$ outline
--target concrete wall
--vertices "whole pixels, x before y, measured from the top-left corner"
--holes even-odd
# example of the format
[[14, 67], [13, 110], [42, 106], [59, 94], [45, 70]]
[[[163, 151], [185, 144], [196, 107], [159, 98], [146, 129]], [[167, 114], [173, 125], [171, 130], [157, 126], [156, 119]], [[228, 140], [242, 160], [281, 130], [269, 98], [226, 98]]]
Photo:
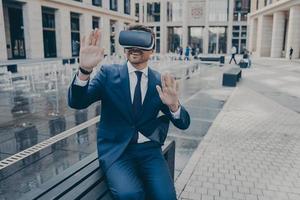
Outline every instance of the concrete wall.
[[[102, 2], [104, 7], [97, 7], [92, 5], [92, 0], [83, 0], [83, 2], [79, 2], [68, 0], [22, 0], [23, 17], [26, 54], [26, 59], [43, 59], [44, 57], [43, 35], [42, 20], [42, 14], [41, 7], [43, 6], [55, 9], [56, 39], [57, 53], [57, 57], [72, 57], [71, 48], [71, 37], [70, 16], [70, 12], [80, 13], [80, 36], [88, 35], [92, 28], [92, 16], [99, 17], [103, 26], [102, 35], [102, 46], [106, 49], [106, 53], [109, 53], [110, 47], [110, 32], [109, 20], [114, 20], [117, 22], [119, 31], [124, 29], [124, 23], [131, 24], [135, 24], [134, 7], [134, 0], [131, 0], [131, 15], [124, 15], [124, 0], [118, 0], [118, 10], [117, 12], [109, 10], [109, 1], [105, 0]], [[9, 20], [4, 21], [3, 4], [2, 0], [0, 0], [0, 60], [7, 60], [8, 54], [7, 56], [6, 44], [10, 44], [9, 35]], [[124, 49], [117, 45], [116, 49], [118, 54], [122, 54]]]
[[0, 2], [0, 61], [2, 60], [6, 60], [7, 58], [6, 42], [5, 31], [4, 16], [3, 9], [2, 0]]
[[[289, 58], [289, 51], [292, 46], [293, 50], [293, 59], [297, 59], [300, 58], [300, 2], [292, 0], [288, 0], [284, 1], [273, 1], [273, 3], [262, 7], [264, 9], [260, 9], [252, 13], [250, 13], [249, 18], [250, 30], [248, 35], [249, 43], [249, 48], [257, 52], [253, 55], [259, 56], [263, 56], [277, 58], [284, 57]], [[285, 56], [282, 55], [283, 49], [285, 49]], [[284, 35], [285, 37], [285, 44], [284, 41]], [[256, 21], [258, 22], [256, 26]]]

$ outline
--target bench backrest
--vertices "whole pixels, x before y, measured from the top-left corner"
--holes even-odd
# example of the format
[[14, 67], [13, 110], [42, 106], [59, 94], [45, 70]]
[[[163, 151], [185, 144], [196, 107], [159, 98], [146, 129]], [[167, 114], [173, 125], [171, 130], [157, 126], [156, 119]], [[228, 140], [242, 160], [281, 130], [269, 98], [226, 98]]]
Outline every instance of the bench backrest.
[[[21, 199], [40, 199], [38, 200], [61, 199], [72, 200], [79, 199], [86, 200], [95, 199], [108, 200], [112, 200], [111, 195], [107, 187], [104, 174], [101, 169], [99, 165], [98, 157], [97, 152], [93, 153], [65, 171], [61, 174], [55, 177], [48, 182], [44, 184], [38, 189], [27, 194]], [[173, 180], [174, 178], [174, 172], [175, 150], [175, 141], [167, 142], [163, 147], [163, 153], [166, 160], [168, 164]]]

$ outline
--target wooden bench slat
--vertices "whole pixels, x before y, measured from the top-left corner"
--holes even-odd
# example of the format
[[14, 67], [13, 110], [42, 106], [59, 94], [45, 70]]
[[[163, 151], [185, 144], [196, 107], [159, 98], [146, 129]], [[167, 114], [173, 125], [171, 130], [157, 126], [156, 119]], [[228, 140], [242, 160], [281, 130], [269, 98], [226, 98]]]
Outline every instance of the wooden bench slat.
[[[104, 181], [100, 183], [94, 187], [84, 196], [81, 197], [81, 200], [88, 200], [101, 198], [110, 193], [110, 191], [109, 191], [105, 181]], [[112, 199], [113, 198], [109, 199], [112, 200]]]
[[[93, 174], [76, 186], [76, 187], [69, 191], [60, 198], [62, 200], [79, 199], [86, 194], [95, 186], [102, 182], [104, 182], [104, 176], [102, 171], [98, 167], [96, 171]], [[99, 191], [99, 195], [100, 194], [106, 191]], [[94, 199], [96, 198], [91, 198]], [[99, 178], [100, 177], [102, 178]]]
[[84, 168], [58, 185], [57, 187], [51, 188], [53, 189], [49, 191], [37, 199], [44, 199], [46, 200], [51, 199], [55, 199], [61, 197], [66, 193], [71, 190], [78, 185], [87, 178], [95, 172], [95, 170], [98, 170], [99, 163], [98, 160], [95, 160], [95, 161], [88, 165]]

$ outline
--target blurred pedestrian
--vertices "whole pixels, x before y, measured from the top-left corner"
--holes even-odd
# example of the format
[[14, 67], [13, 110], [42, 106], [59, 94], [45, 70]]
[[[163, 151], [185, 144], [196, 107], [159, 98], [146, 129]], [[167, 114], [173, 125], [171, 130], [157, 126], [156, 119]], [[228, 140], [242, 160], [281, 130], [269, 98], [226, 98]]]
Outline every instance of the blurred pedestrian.
[[289, 58], [291, 61], [293, 53], [293, 49], [294, 48], [290, 47], [289, 54]]
[[236, 47], [234, 45], [231, 49], [231, 58], [229, 64], [231, 64], [231, 62], [233, 59], [236, 65], [237, 63], [235, 57], [235, 55], [237, 51]]
[[189, 60], [190, 49], [188, 45], [185, 50], [185, 56], [184, 60]]

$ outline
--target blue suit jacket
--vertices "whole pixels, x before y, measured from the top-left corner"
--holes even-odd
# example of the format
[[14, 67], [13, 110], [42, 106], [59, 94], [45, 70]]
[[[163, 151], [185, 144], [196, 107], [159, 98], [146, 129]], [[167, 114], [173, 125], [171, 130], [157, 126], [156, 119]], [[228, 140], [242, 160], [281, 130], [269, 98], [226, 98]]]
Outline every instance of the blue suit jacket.
[[[188, 129], [190, 122], [190, 118], [188, 113], [182, 105], [181, 109], [180, 118], [176, 119], [173, 118], [168, 108], [161, 100], [156, 89], [156, 85], [161, 85], [161, 78], [160, 73], [149, 68], [148, 75], [148, 87], [142, 107], [141, 115], [136, 122], [134, 119], [130, 94], [129, 77], [127, 64], [122, 65], [103, 65], [100, 70], [92, 80], [84, 87], [74, 85], [74, 79], [69, 89], [68, 96], [68, 103], [70, 107], [77, 109], [83, 109], [95, 102], [101, 100], [101, 117], [97, 134], [97, 146], [100, 164], [105, 171], [122, 153], [128, 145], [136, 129], [151, 140], [157, 142], [162, 145], [167, 135], [170, 120], [176, 127], [183, 129]], [[157, 117], [160, 110], [165, 114]]]

